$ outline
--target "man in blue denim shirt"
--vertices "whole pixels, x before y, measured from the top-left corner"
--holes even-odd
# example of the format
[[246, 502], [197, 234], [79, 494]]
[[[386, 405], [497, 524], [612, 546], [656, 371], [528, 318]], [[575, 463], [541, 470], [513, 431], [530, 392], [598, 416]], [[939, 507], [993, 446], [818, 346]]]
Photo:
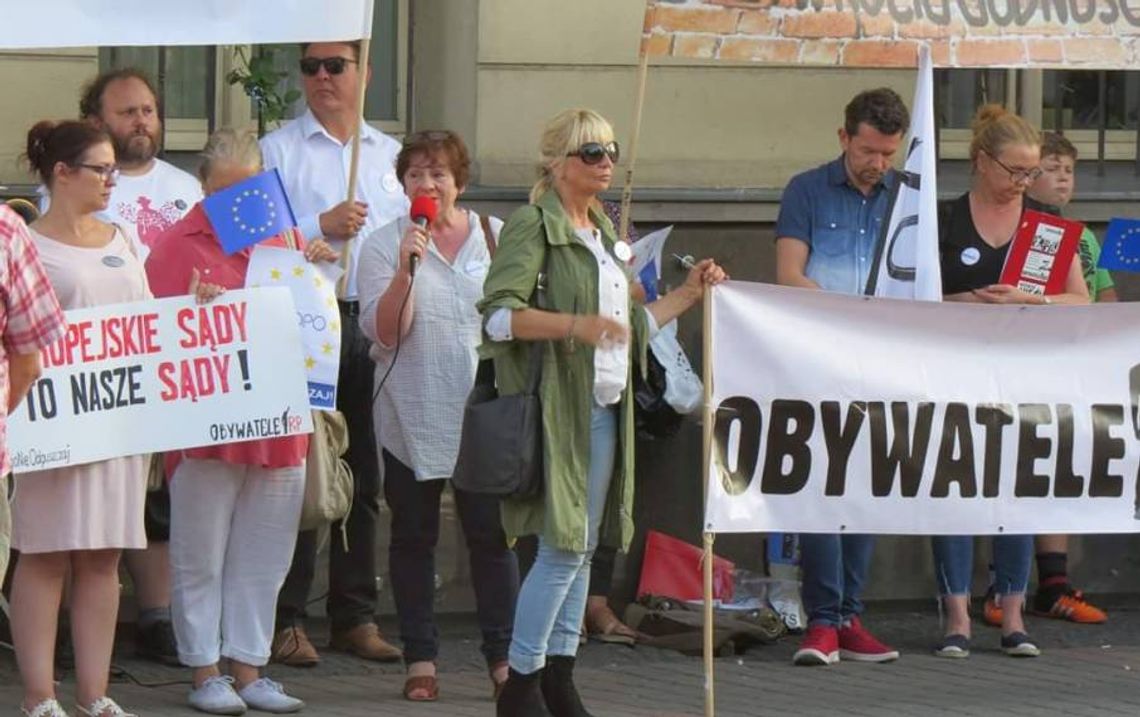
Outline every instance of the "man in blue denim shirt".
[[[875, 258], [876, 243], [887, 211], [894, 174], [891, 165], [909, 124], [909, 114], [899, 95], [888, 88], [860, 92], [845, 108], [845, 125], [837, 131], [843, 152], [838, 159], [793, 177], [783, 193], [776, 230], [777, 282], [783, 285], [862, 295]], [[830, 665], [842, 659], [869, 662], [882, 662], [897, 659], [899, 653], [879, 641], [861, 625], [861, 595], [869, 569], [874, 543], [871, 535], [804, 534], [801, 538], [802, 597], [808, 617], [808, 630], [793, 661], [801, 665]]]

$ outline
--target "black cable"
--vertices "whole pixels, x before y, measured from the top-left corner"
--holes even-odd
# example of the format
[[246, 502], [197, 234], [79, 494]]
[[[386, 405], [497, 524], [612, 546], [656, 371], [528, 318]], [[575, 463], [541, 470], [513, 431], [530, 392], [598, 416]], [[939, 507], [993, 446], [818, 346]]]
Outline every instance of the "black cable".
[[402, 325], [404, 313], [414, 285], [415, 276], [413, 273], [410, 279], [408, 288], [403, 298], [398, 311], [396, 341], [394, 352], [391, 361], [387, 370], [376, 387], [372, 399], [372, 403], [375, 404], [381, 390], [392, 371], [399, 355], [402, 342]]
[[[399, 355], [402, 342], [402, 328], [403, 317], [414, 286], [415, 275], [412, 273], [409, 285], [398, 309], [397, 322], [397, 332], [395, 348], [389, 366], [376, 387], [371, 402], [375, 404], [381, 390], [391, 373]], [[328, 591], [306, 601], [306, 606], [318, 603], [328, 597]], [[294, 622], [290, 627], [296, 627]]]

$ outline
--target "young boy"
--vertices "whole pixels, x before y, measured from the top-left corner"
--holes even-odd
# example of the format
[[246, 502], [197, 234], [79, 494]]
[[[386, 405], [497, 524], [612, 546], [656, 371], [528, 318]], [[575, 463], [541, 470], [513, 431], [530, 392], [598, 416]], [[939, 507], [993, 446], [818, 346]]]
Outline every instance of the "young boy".
[[[1068, 535], [1038, 535], [1035, 542], [1038, 573], [1038, 588], [1031, 609], [1036, 614], [1079, 623], [1104, 623], [1107, 619], [1106, 613], [1087, 602], [1080, 591], [1074, 589], [1068, 581], [1067, 569]], [[1070, 202], [1075, 188], [1075, 165], [1078, 154], [1073, 144], [1060, 133], [1047, 132], [1042, 135], [1041, 166], [1043, 173], [1027, 192], [1032, 199], [1062, 209]], [[1082, 235], [1078, 253], [1091, 300], [1095, 302], [1118, 301], [1113, 282], [1107, 270], [1097, 269], [1101, 246], [1092, 231], [1086, 228]], [[987, 598], [984, 611], [986, 623], [1001, 625], [1001, 609]]]

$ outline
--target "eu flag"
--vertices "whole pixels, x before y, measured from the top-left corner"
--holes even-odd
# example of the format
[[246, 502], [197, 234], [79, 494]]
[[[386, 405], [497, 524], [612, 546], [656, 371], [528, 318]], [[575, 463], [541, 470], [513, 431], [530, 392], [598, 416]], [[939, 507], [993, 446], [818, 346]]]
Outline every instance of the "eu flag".
[[1136, 219], [1114, 218], [1109, 223], [1098, 266], [1102, 269], [1140, 272], [1140, 220]]
[[277, 170], [273, 169], [262, 173], [210, 195], [203, 200], [203, 208], [225, 252], [231, 254], [296, 226], [296, 221]]

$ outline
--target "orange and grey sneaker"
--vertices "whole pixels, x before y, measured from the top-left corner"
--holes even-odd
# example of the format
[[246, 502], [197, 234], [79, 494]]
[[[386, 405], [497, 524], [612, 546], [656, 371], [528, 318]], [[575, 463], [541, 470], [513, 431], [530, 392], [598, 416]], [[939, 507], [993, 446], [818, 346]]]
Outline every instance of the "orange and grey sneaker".
[[1033, 613], [1040, 616], [1055, 618], [1082, 624], [1100, 624], [1106, 622], [1108, 617], [1105, 612], [1089, 603], [1085, 598], [1082, 591], [1068, 587], [1062, 591], [1038, 591], [1035, 596], [1033, 606]]
[[1001, 627], [1003, 618], [1003, 609], [998, 600], [997, 596], [992, 592], [987, 592], [984, 602], [983, 609], [983, 619], [986, 624], [995, 627]]

